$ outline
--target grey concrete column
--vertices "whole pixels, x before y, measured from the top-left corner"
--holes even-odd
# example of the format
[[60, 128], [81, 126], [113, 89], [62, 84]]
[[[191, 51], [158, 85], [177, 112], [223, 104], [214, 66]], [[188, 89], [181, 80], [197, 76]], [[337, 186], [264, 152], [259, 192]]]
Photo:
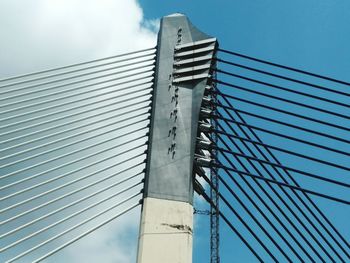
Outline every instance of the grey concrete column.
[[193, 199], [193, 177], [192, 173], [200, 109], [205, 89], [208, 83], [212, 60], [216, 46], [216, 39], [208, 36], [195, 28], [189, 21], [187, 17], [181, 14], [176, 14], [163, 17], [158, 38], [157, 57], [150, 137], [146, 174], [145, 189], [141, 220], [138, 255], [138, 263], [192, 263]]

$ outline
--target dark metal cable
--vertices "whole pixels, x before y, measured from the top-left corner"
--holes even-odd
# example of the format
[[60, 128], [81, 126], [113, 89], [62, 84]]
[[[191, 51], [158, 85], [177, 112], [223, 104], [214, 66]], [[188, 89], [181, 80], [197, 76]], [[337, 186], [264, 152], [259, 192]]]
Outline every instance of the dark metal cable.
[[347, 119], [350, 119], [350, 117], [346, 115], [334, 112], [327, 110], [311, 105], [310, 105], [295, 101], [280, 97], [261, 92], [243, 87], [222, 81], [213, 79], [212, 81], [216, 82], [225, 86], [226, 86], [246, 91], [252, 93], [267, 97], [281, 101], [282, 101], [296, 105], [311, 109], [328, 114]]
[[221, 193], [219, 193], [219, 196], [223, 202], [228, 206], [231, 211], [239, 220], [245, 227], [264, 249], [268, 254], [275, 262], [279, 262], [276, 258], [274, 254], [272, 252], [261, 240], [258, 236], [253, 230], [238, 213]]
[[22, 75], [12, 77], [4, 79], [1, 79], [0, 82], [8, 81], [11, 80], [25, 77], [29, 77], [35, 75], [47, 73], [59, 70], [61, 70], [73, 67], [80, 66], [105, 60], [121, 57], [130, 55], [144, 52], [153, 50], [157, 47], [151, 47], [153, 48], [149, 48], [131, 52], [126, 53], [112, 56], [99, 59], [92, 60], [90, 61], [73, 64], [61, 67], [54, 68], [46, 70], [40, 71]]
[[230, 168], [226, 166], [221, 163], [220, 163], [216, 165], [220, 168], [225, 168], [231, 171], [249, 176], [249, 177], [253, 177], [259, 180], [261, 180], [284, 187], [292, 189], [317, 196], [334, 201], [350, 205], [350, 201], [323, 194], [315, 191], [302, 188], [285, 183], [278, 181], [273, 180], [268, 178], [256, 175], [246, 172], [236, 169]]
[[[256, 114], [243, 110], [239, 109], [235, 109], [236, 111], [237, 112], [254, 117], [279, 124], [293, 128], [301, 130], [307, 132], [315, 134], [321, 136], [325, 137], [342, 142], [350, 144], [350, 140], [345, 139], [335, 136], [325, 133], [321, 132], [311, 129], [289, 123], [274, 119], [264, 116]], [[226, 107], [223, 105], [220, 107], [224, 107], [228, 109], [230, 107]], [[232, 108], [229, 110], [233, 110]]]
[[[291, 136], [276, 132], [259, 127], [248, 124], [241, 122], [229, 119], [224, 117], [219, 113], [219, 115], [217, 116], [212, 116], [221, 120], [224, 120], [230, 123], [232, 123], [250, 128], [264, 132], [281, 137], [291, 140], [306, 144], [312, 146], [344, 155], [349, 156], [350, 156], [350, 153], [322, 145], [308, 141]], [[336, 164], [328, 164], [330, 165], [350, 172], [350, 168], [348, 167]]]
[[[349, 259], [350, 257], [349, 253], [346, 250], [330, 232], [323, 222], [319, 218], [300, 196], [296, 194], [298, 198], [316, 220], [319, 223], [332, 239], [340, 248], [344, 252]], [[350, 247], [345, 239], [330, 221], [307, 194], [303, 193], [303, 194], [308, 200], [311, 204], [322, 217], [329, 225], [333, 230], [340, 238], [344, 242], [349, 249]], [[281, 164], [277, 157], [273, 154], [269, 147], [264, 146], [265, 149], [270, 155], [276, 163]], [[263, 145], [262, 141], [252, 128], [248, 128], [249, 130], [262, 146]], [[283, 170], [293, 182], [296, 186], [300, 186], [299, 184], [291, 175], [287, 170]], [[267, 161], [268, 159], [265, 154], [259, 147], [255, 146], [255, 147], [262, 155]], [[284, 182], [287, 182], [278, 169], [274, 168], [274, 169], [280, 176]], [[245, 123], [247, 122], [242, 118], [241, 114], [236, 112], [237, 115], [242, 122]], [[233, 106], [227, 98], [223, 96], [223, 98], [233, 109]], [[246, 136], [250, 139], [250, 136], [246, 133], [244, 129], [241, 129]]]
[[[297, 69], [292, 67], [286, 66], [268, 61], [256, 58], [227, 50], [223, 49], [219, 49], [217, 50], [231, 55], [232, 55], [240, 57], [272, 66], [273, 66], [293, 71], [307, 75], [323, 79], [325, 80], [334, 82], [345, 85], [350, 86], [350, 83], [348, 82], [329, 77], [313, 73], [303, 70]], [[346, 96], [350, 96], [350, 94], [336, 90], [332, 90], [332, 92], [335, 92]]]
[[[227, 153], [241, 157], [259, 162], [260, 163], [268, 164], [268, 165], [280, 168], [289, 171], [297, 173], [314, 178], [331, 183], [339, 185], [345, 187], [350, 188], [350, 184], [338, 181], [323, 177], [307, 172], [301, 170], [286, 166], [275, 163], [261, 159], [236, 152], [219, 147], [214, 147], [212, 148], [220, 151], [224, 151]], [[227, 136], [227, 133], [224, 135]]]
[[[326, 262], [323, 258], [302, 232], [295, 224], [287, 215], [283, 210], [276, 202], [260, 183], [256, 178], [253, 178], [254, 181], [269, 199], [274, 205], [277, 209], [284, 217], [288, 222], [304, 241], [311, 249], [323, 263], [327, 263]], [[313, 234], [309, 232], [305, 225], [286, 202], [280, 195], [272, 186], [268, 181], [267, 185], [282, 202], [286, 207], [303, 227], [308, 231], [311, 237], [315, 240], [317, 240]], [[232, 162], [227, 156], [226, 153], [222, 153], [222, 156], [228, 161], [231, 166], [235, 168], [236, 167]], [[245, 171], [249, 171], [239, 158], [235, 157], [239, 164], [243, 167]], [[261, 174], [260, 170], [256, 168], [255, 164], [251, 164], [252, 166], [258, 174]], [[221, 141], [225, 146], [225, 147], [229, 149], [229, 147], [225, 141], [219, 137]], [[244, 179], [245, 175], [239, 173], [242, 179], [243, 177]], [[240, 149], [237, 145], [233, 142], [238, 149]], [[306, 252], [303, 249], [304, 253]], [[246, 180], [245, 182], [248, 184]], [[309, 255], [308, 252], [307, 255]]]
[[[281, 90], [286, 91], [300, 95], [306, 96], [315, 99], [335, 104], [341, 106], [345, 107], [349, 107], [349, 105], [344, 103], [339, 102], [325, 98], [318, 96], [299, 91], [280, 86], [272, 84], [271, 83], [255, 79], [246, 77], [238, 74], [236, 74], [226, 71], [220, 69], [216, 69], [216, 71], [225, 75], [237, 78], [242, 79], [262, 85]], [[346, 118], [342, 116], [344, 115], [334, 112], [328, 111], [329, 113], [330, 114], [341, 117]]]
[[[236, 63], [221, 59], [216, 59], [217, 61], [233, 66], [241, 68], [260, 73], [266, 75], [282, 79], [304, 85], [316, 88], [330, 92], [337, 93], [339, 94], [337, 90], [332, 89], [319, 85], [318, 85], [308, 82], [295, 79], [281, 75], [266, 71], [255, 68], [250, 67], [237, 63]], [[347, 107], [350, 107], [349, 105], [343, 103], [339, 104], [339, 102], [335, 101], [332, 102], [333, 103]], [[341, 95], [350, 96], [350, 94], [344, 93], [340, 92]], [[310, 96], [315, 97], [311, 94], [303, 93], [307, 96], [312, 95]], [[329, 100], [330, 103], [332, 100]]]
[[[272, 210], [270, 205], [266, 203], [264, 199], [262, 197], [256, 190], [249, 182], [245, 176], [241, 174], [239, 174], [243, 180], [249, 188], [262, 203], [273, 216], [276, 220], [288, 234], [292, 239], [299, 247], [309, 259], [310, 261], [315, 263], [316, 261], [314, 259], [305, 248], [305, 246], [301, 244], [291, 231], [288, 228], [285, 224], [276, 213]], [[295, 225], [292, 222], [283, 211], [271, 197], [261, 185], [257, 180], [256, 183], [259, 187], [272, 202], [286, 219], [288, 223], [294, 227], [295, 229]], [[296, 229], [296, 231], [304, 240], [310, 246], [312, 245], [309, 243], [298, 229]], [[239, 185], [233, 176], [225, 170], [225, 171], [232, 181]], [[231, 162], [228, 158], [224, 154], [225, 159], [226, 159], [230, 162]], [[243, 188], [241, 185], [239, 189]], [[234, 163], [229, 163], [234, 166], [233, 164]], [[255, 180], [255, 178], [252, 179]], [[302, 262], [304, 262], [303, 259]]]
[[[337, 230], [323, 213], [319, 209], [312, 201], [307, 195], [305, 195], [312, 204], [321, 215], [327, 222], [332, 228], [339, 236], [345, 244], [349, 247], [348, 243], [345, 240]], [[334, 239], [333, 235], [330, 234], [327, 228], [326, 229], [326, 230], [335, 241], [339, 244], [337, 240], [335, 239]], [[343, 127], [339, 126], [336, 128], [344, 129]], [[270, 150], [267, 147], [266, 149], [272, 154]], [[256, 105], [258, 106], [262, 106], [266, 107], [266, 105]], [[347, 255], [347, 252], [342, 248], [342, 249]], [[318, 217], [314, 217], [318, 220], [319, 220]], [[252, 103], [249, 101], [244, 101], [250, 103]], [[274, 108], [270, 108], [270, 109], [275, 110]], [[304, 116], [300, 116], [298, 117], [302, 117]], [[277, 159], [274, 157], [273, 155], [274, 159]], [[323, 123], [326, 124], [328, 123]], [[261, 140], [260, 142], [262, 143]], [[238, 97], [237, 99], [239, 99]], [[286, 113], [285, 111], [284, 113]]]
[[[136, 62], [126, 63], [120, 66], [116, 67], [115, 68], [115, 69], [134, 65], [147, 62], [154, 60], [155, 53], [150, 53], [150, 54], [146, 54], [125, 59], [110, 62], [91, 66], [77, 69], [69, 71], [62, 72], [54, 74], [36, 78], [17, 82], [4, 85], [0, 86], [0, 89], [3, 88], [32, 82], [51, 78], [61, 76], [78, 72], [92, 69], [105, 66], [116, 64], [123, 62], [125, 62], [136, 59], [154, 56], [150, 59], [146, 59], [137, 61]], [[12, 92], [12, 89], [11, 91], [8, 92]]]
[[[225, 99], [225, 98], [229, 98], [240, 101], [245, 103], [264, 108], [274, 111], [290, 115], [307, 120], [315, 122], [336, 128], [348, 131], [350, 131], [350, 128], [349, 128], [332, 123], [324, 121], [310, 117], [299, 114], [293, 112], [280, 109], [256, 102], [241, 98], [216, 90], [216, 93]], [[226, 107], [228, 106], [223, 105], [219, 105], [219, 104], [216, 106]]]
[[250, 233], [261, 246], [274, 261], [275, 262], [279, 262], [275, 256], [272, 252], [261, 240], [258, 236], [253, 230], [240, 215], [232, 206], [227, 200], [221, 193], [218, 193], [220, 198], [226, 205], [230, 210], [239, 220]]
[[[278, 215], [273, 211], [270, 205], [266, 203], [266, 202], [262, 197], [250, 183], [244, 175], [239, 174], [241, 178], [249, 188], [266, 208], [270, 212], [283, 228], [309, 259], [312, 262], [316, 262], [314, 259], [305, 248], [305, 246], [301, 244], [291, 232], [285, 225]], [[307, 244], [312, 248], [311, 244], [309, 242], [303, 235], [300, 230], [299, 230], [276, 202], [268, 193], [265, 189], [260, 183], [259, 181], [254, 178], [252, 179], [274, 205], [281, 214], [285, 217], [287, 221], [296, 231]], [[232, 167], [236, 168], [235, 164], [224, 154], [223, 157], [229, 162]], [[240, 159], [236, 158], [240, 165], [246, 170], [247, 170], [246, 166], [242, 163]], [[229, 148], [228, 144], [223, 140], [219, 136], [218, 139], [228, 148]], [[235, 181], [233, 176], [229, 175], [232, 181]], [[228, 138], [230, 141], [236, 145], [232, 140], [233, 139]]]
[[233, 225], [227, 218], [216, 206], [210, 198], [205, 192], [201, 193], [201, 194], [206, 201], [218, 212], [221, 217], [230, 228], [240, 239], [248, 248], [259, 261], [259, 262], [264, 263], [265, 261], [258, 255], [256, 251], [242, 235]]
[[[341, 261], [345, 263], [342, 258], [332, 245], [330, 243], [328, 240], [309, 218], [289, 194], [290, 193], [286, 192], [282, 187], [281, 190], [285, 193], [295, 206], [299, 209], [302, 214], [313, 227], [316, 231], [322, 238], [332, 250], [339, 258]], [[311, 209], [307, 206], [303, 199], [292, 189], [292, 191], [306, 208], [313, 216], [315, 216]], [[242, 122], [246, 123], [240, 113], [236, 111], [231, 103], [225, 98], [226, 103], [232, 107], [237, 115], [242, 121]], [[284, 183], [288, 183], [287, 181], [276, 167], [277, 166], [271, 166], [274, 170], [280, 177]], [[242, 139], [241, 141], [249, 151], [254, 157], [258, 157], [255, 154], [247, 145]], [[255, 147], [263, 157], [264, 158], [268, 161], [270, 161], [269, 160], [265, 154], [260, 150], [260, 148], [255, 145], [254, 144]], [[249, 136], [247, 132], [239, 125], [238, 124], [239, 129], [243, 132], [245, 136], [249, 138]], [[275, 181], [276, 179], [262, 164], [262, 166], [269, 174]], [[233, 120], [234, 118], [231, 114], [226, 108], [225, 111]], [[293, 177], [287, 172], [289, 171], [285, 170], [293, 181], [295, 181]], [[237, 135], [238, 135], [232, 128], [230, 125], [228, 125], [233, 132]], [[318, 221], [319, 222], [321, 226], [325, 226], [323, 224]], [[330, 255], [324, 250], [328, 256]], [[282, 166], [280, 162], [277, 163]], [[250, 130], [252, 130], [251, 127]], [[299, 184], [298, 187], [300, 187]]]
[[[273, 202], [276, 207], [284, 216], [293, 227], [303, 239], [309, 246], [316, 255], [324, 262], [325, 261], [318, 252], [305, 237], [299, 229], [291, 220], [261, 185], [256, 179], [254, 181], [271, 201]], [[267, 182], [267, 185], [291, 213], [298, 222], [299, 222], [312, 238], [320, 247], [326, 254], [328, 253], [315, 237], [296, 214], [294, 211], [283, 198], [269, 182]], [[251, 160], [248, 160], [249, 163], [260, 176], [263, 176], [261, 172]], [[235, 157], [241, 166], [248, 172], [250, 172], [243, 163], [238, 157]], [[219, 136], [219, 140], [224, 144], [227, 149], [231, 149], [230, 148], [227, 143]], [[228, 138], [235, 146], [240, 152], [242, 152], [241, 148], [232, 140]], [[268, 169], [264, 166], [262, 166], [267, 173], [273, 178], [275, 178]], [[235, 167], [224, 152], [223, 155], [229, 162], [234, 167]], [[291, 201], [293, 201], [289, 195], [284, 191], [284, 193], [288, 196]], [[218, 126], [222, 129], [222, 126], [218, 122]], [[229, 126], [232, 131], [236, 133], [231, 126]], [[293, 202], [296, 207], [300, 209], [298, 205]], [[251, 151], [249, 147], [245, 146], [250, 151]], [[330, 260], [333, 258], [329, 256]]]
[[[294, 254], [301, 262], [305, 262], [293, 246], [286, 238], [278, 229], [276, 226], [269, 218], [266, 214], [245, 190], [231, 174], [224, 168], [223, 169], [224, 171], [235, 184], [244, 194], [248, 199], [260, 213], [260, 214], [268, 223], [275, 231], [285, 243], [291, 250]], [[275, 218], [285, 231], [291, 236], [293, 241], [300, 247], [302, 247], [298, 240], [297, 241], [295, 237], [275, 214], [271, 208], [267, 206], [270, 212]], [[226, 183], [222, 177], [223, 176], [219, 176], [219, 180], [225, 184], [226, 188], [229, 187], [227, 181]], [[232, 195], [233, 191], [229, 189]], [[303, 250], [305, 254], [307, 252], [306, 251], [302, 249]], [[310, 254], [309, 256], [308, 254], [309, 258], [311, 258]], [[257, 195], [256, 191], [254, 193]], [[313, 259], [312, 262], [314, 262]], [[260, 200], [260, 195], [259, 198]]]
[[[325, 164], [325, 165], [332, 164], [332, 163], [325, 162], [322, 160], [317, 159], [315, 158], [300, 154], [287, 150], [267, 144], [256, 141], [238, 136], [236, 135], [221, 131], [217, 130], [215, 132], [226, 136], [229, 137], [252, 143], [253, 144], [264, 146], [264, 147], [276, 150], [287, 153], [293, 155], [303, 158], [311, 160], [317, 162]], [[327, 178], [322, 177], [317, 179], [326, 179], [326, 181], [332, 180], [330, 182], [338, 184], [338, 181], [331, 182], [334, 180]], [[346, 186], [347, 188], [347, 185], [343, 185]]]
[[[247, 213], [260, 228], [271, 241], [275, 246], [283, 255], [289, 262], [292, 262], [291, 258], [287, 255], [287, 254], [271, 235], [264, 227], [249, 209], [239, 197], [239, 196], [235, 194], [223, 178], [219, 175], [219, 180], [224, 184], [227, 189], [231, 194], [239, 203]], [[268, 221], [270, 224], [274, 229], [284, 240], [287, 244], [289, 244], [289, 247], [291, 247], [290, 245], [287, 241], [274, 225], [272, 223], [269, 219]], [[211, 188], [215, 189], [210, 180], [206, 175], [201, 176], [205, 179], [205, 180], [210, 186]], [[263, 215], [265, 219], [268, 219], [264, 213], [259, 209], [259, 213], [260, 211], [262, 216]], [[254, 207], [258, 207], [255, 202], [254, 203]], [[296, 253], [296, 255], [299, 257], [295, 250], [292, 251]], [[303, 261], [301, 258], [299, 260]], [[220, 192], [219, 195], [222, 198], [220, 195]]]
[[[275, 189], [268, 183], [269, 188], [274, 192], [297, 220], [303, 227], [309, 235], [317, 244], [326, 255], [334, 262], [335, 262], [333, 258], [310, 230], [306, 226], [302, 220], [297, 216], [293, 210], [285, 201]], [[330, 244], [328, 241], [322, 234], [315, 225], [305, 213], [299, 205], [290, 195], [283, 187], [279, 186], [279, 187], [292, 203], [300, 212], [307, 221], [316, 231], [326, 242], [333, 251], [338, 255], [336, 250]], [[255, 171], [262, 177], [264, 177], [263, 175], [250, 159], [247, 159], [248, 163], [253, 166]], [[274, 175], [262, 164], [261, 166], [269, 175], [273, 180], [277, 181]], [[246, 143], [242, 141], [244, 145], [253, 156], [256, 156], [254, 152], [248, 147]], [[233, 143], [242, 155], [244, 153], [236, 143]], [[231, 126], [229, 126], [232, 131], [237, 135], [237, 134]], [[320, 255], [314, 249], [313, 251], [318, 255]], [[222, 127], [219, 123], [219, 126], [222, 130]], [[235, 156], [238, 161], [240, 159]], [[238, 127], [243, 130], [241, 126]], [[244, 169], [248, 172], [250, 170]], [[225, 144], [228, 150], [227, 144]], [[220, 137], [221, 141], [224, 141], [221, 139]], [[230, 141], [234, 142], [233, 140]]]
[[[235, 184], [243, 193], [264, 218], [270, 225], [274, 230], [298, 258], [301, 262], [305, 262], [290, 243], [272, 222], [257, 204], [251, 197], [238, 182], [235, 178], [224, 169], [223, 169], [227, 175], [231, 178]], [[241, 205], [249, 214], [256, 222], [256, 219], [254, 215], [250, 212], [248, 208], [235, 193], [225, 180], [219, 174], [218, 178], [225, 186], [229, 191]], [[214, 189], [212, 183], [209, 178], [205, 175], [203, 175], [204, 180]], [[261, 225], [260, 222], [257, 222], [260, 228], [264, 229], [263, 231], [265, 232], [265, 230]], [[290, 262], [292, 262], [290, 258], [287, 255], [286, 257]], [[281, 251], [283, 255], [285, 251]]]

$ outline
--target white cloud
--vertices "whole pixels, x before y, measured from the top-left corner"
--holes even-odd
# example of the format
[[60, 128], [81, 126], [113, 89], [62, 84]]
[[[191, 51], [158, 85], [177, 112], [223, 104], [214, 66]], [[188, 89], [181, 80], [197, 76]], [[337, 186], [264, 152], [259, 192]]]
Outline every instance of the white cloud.
[[97, 58], [113, 55], [131, 50], [135, 50], [155, 46], [156, 42], [156, 33], [158, 21], [152, 21], [144, 20], [142, 10], [135, 0], [29, 0], [25, 1], [17, 0], [0, 0], [0, 30], [1, 34], [0, 51], [0, 74], [1, 78], [31, 71], [54, 67], [72, 63], [91, 60]]
[[137, 241], [138, 227], [140, 215], [140, 209], [134, 210], [123, 216], [117, 219], [113, 222], [94, 232], [90, 235], [85, 237], [76, 243], [68, 247], [45, 261], [47, 263], [66, 263], [75, 262], [94, 263], [98, 262], [109, 263], [134, 263], [136, 260]]
[[[141, 8], [135, 0], [0, 0], [0, 31], [1, 35], [0, 48], [0, 79], [15, 75], [41, 70], [118, 54], [155, 46], [159, 20], [144, 20]], [[45, 262], [100, 262], [107, 263], [111, 262], [126, 263], [134, 262], [137, 243], [130, 241], [129, 234], [133, 235], [133, 241], [137, 232], [139, 220], [139, 211], [135, 211], [122, 217], [115, 222], [85, 238]]]

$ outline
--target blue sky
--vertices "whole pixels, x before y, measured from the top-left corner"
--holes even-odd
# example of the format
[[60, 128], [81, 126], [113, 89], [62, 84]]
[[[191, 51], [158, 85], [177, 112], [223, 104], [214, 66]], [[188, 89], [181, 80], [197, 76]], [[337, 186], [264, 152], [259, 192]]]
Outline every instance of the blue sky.
[[140, 4], [143, 9], [145, 18], [157, 18], [175, 12], [180, 12], [189, 16], [192, 22], [205, 32], [218, 38], [222, 48], [227, 48], [258, 57], [309, 70], [343, 79], [348, 79], [348, 70], [350, 66], [350, 54], [348, 50], [350, 38], [349, 17], [350, 3], [346, 1], [338, 1], [314, 0], [304, 1], [300, 0], [292, 1], [274, 1], [270, 0], [262, 1], [187, 1], [151, 1], [141, 0]]
[[[218, 38], [221, 47], [275, 62], [349, 81], [350, 59], [350, 2], [343, 0], [336, 1], [331, 0], [257, 1], [236, 0], [224, 1], [195, 0], [191, 1], [175, 1], [139, 0], [137, 5], [136, 1], [122, 0], [98, 0], [94, 1], [76, 0], [59, 0], [55, 1], [37, 0], [25, 1], [5, 0], [0, 2], [0, 31], [3, 36], [0, 47], [0, 78], [69, 64], [113, 55], [152, 46], [156, 38], [155, 25], [162, 16], [177, 12], [186, 14], [197, 27], [204, 32]], [[137, 243], [137, 226], [139, 218], [139, 209], [130, 215], [89, 236], [55, 256], [47, 262], [74, 262], [101, 259], [104, 263], [115, 262], [129, 263], [134, 262]], [[222, 222], [221, 237], [221, 262], [256, 262], [256, 260], [242, 243]], [[209, 262], [208, 216], [202, 215], [196, 217], [195, 226], [194, 262], [199, 263]], [[314, 198], [319, 206], [326, 212], [349, 241], [350, 231], [348, 224], [350, 213], [349, 207]], [[348, 192], [309, 181], [304, 179], [302, 186], [348, 199]], [[283, 163], [317, 173], [321, 168], [283, 155], [278, 156]], [[297, 145], [298, 150], [334, 161], [337, 156]], [[289, 143], [265, 135], [261, 135], [265, 142], [288, 147], [294, 147]], [[350, 125], [340, 119], [314, 115], [328, 121], [343, 125]], [[321, 175], [338, 175], [333, 170], [324, 168]], [[320, 129], [320, 126], [298, 122], [313, 129]], [[256, 97], [238, 91], [236, 95], [247, 96], [252, 100]], [[344, 147], [344, 144], [337, 144], [327, 141], [332, 147]], [[336, 179], [344, 179], [349, 174], [342, 172]], [[349, 138], [348, 134], [337, 131], [336, 135]], [[344, 158], [336, 159], [345, 165], [350, 162]], [[290, 108], [301, 113], [306, 113], [302, 109]], [[335, 86], [345, 91], [350, 87]], [[328, 82], [316, 82], [325, 85], [333, 85]], [[250, 118], [249, 121], [258, 124], [257, 120]], [[331, 96], [328, 92], [317, 95]], [[201, 202], [195, 206], [205, 208]], [[239, 209], [238, 204], [232, 201], [233, 205]], [[293, 122], [298, 120], [291, 118], [287, 121]], [[231, 217], [235, 225], [240, 224]], [[317, 137], [316, 142], [324, 142]], [[227, 92], [234, 92], [228, 89], [222, 89]], [[348, 146], [342, 150], [350, 151]], [[299, 99], [293, 95], [290, 99]], [[305, 92], [312, 92], [306, 87]], [[277, 82], [283, 86], [287, 83]], [[230, 60], [235, 58], [224, 56]], [[285, 107], [277, 103], [273, 105]], [[242, 108], [247, 106], [236, 104]], [[342, 109], [344, 114], [350, 114]], [[294, 74], [289, 76], [300, 77]], [[238, 82], [242, 85], [248, 83]], [[318, 106], [323, 107], [318, 101]], [[272, 115], [277, 118], [282, 116]], [[332, 133], [331, 129], [326, 131]]]
[[[178, 12], [186, 14], [197, 27], [207, 33], [218, 38], [221, 47], [227, 49], [290, 66], [349, 81], [350, 59], [349, 47], [350, 43], [350, 18], [349, 14], [350, 6], [349, 1], [303, 1], [299, 0], [293, 1], [195, 1], [155, 1], [139, 0], [146, 19], [154, 19], [171, 13]], [[221, 238], [222, 236], [221, 251], [222, 262], [256, 262], [256, 260], [244, 246], [226, 227], [222, 227]], [[349, 241], [350, 234], [346, 218], [350, 217], [350, 209], [344, 205], [339, 205], [329, 201], [314, 199], [321, 208], [329, 215], [336, 226], [341, 230]], [[207, 218], [203, 216], [197, 216], [201, 233], [196, 232], [195, 255], [195, 262], [208, 262]], [[304, 180], [302, 186], [344, 198], [348, 198], [348, 193], [342, 189], [329, 187], [313, 181]], [[286, 164], [318, 173], [321, 168], [313, 164], [305, 163], [279, 154], [280, 159]], [[321, 114], [313, 116], [336, 123], [342, 120], [330, 118]], [[337, 157], [318, 152], [317, 157], [323, 157], [329, 160], [336, 160]], [[295, 145], [299, 150], [313, 154], [317, 154], [301, 145]], [[322, 128], [309, 123], [298, 122], [299, 124], [314, 129]], [[265, 135], [263, 138], [265, 142], [280, 142], [273, 138]], [[310, 79], [316, 83], [330, 86], [332, 89], [332, 83], [325, 83], [318, 80]], [[340, 172], [338, 179], [344, 179], [348, 174]], [[325, 169], [326, 175], [333, 175], [334, 171]], [[315, 92], [302, 86], [301, 91]], [[308, 101], [317, 105], [324, 107], [320, 102]], [[334, 87], [345, 91], [350, 87]], [[317, 93], [331, 98], [332, 94]], [[338, 133], [338, 135], [349, 138], [348, 134]], [[348, 115], [349, 113], [342, 109], [334, 108]], [[334, 147], [344, 147], [326, 141]], [[346, 159], [339, 159], [346, 165], [349, 161]], [[291, 109], [306, 114], [308, 113], [299, 109]], [[304, 77], [291, 74], [290, 76], [305, 79]], [[234, 57], [223, 56], [233, 61]], [[239, 60], [249, 65], [249, 61]], [[290, 95], [289, 99], [299, 99]], [[227, 89], [222, 89], [228, 92], [234, 92]], [[341, 124], [349, 126], [349, 122]], [[291, 122], [297, 120], [289, 118]], [[342, 102], [349, 103], [346, 99]], [[289, 146], [284, 141], [284, 146]]]

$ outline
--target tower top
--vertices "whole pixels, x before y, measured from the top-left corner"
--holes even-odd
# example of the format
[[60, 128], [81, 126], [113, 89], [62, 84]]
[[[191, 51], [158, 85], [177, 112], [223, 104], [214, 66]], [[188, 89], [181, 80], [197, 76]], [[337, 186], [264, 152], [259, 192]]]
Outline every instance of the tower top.
[[164, 17], [171, 17], [182, 16], [186, 16], [184, 14], [180, 13], [175, 13], [171, 14]]

